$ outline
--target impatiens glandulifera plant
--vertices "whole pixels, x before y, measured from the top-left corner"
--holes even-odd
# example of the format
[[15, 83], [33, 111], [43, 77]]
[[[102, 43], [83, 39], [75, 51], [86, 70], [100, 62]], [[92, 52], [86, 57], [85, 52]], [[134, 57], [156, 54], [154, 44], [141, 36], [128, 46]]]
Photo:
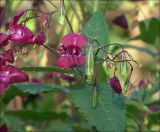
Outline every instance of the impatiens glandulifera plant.
[[[56, 67], [46, 68], [48, 67], [32, 67], [28, 68], [29, 71], [38, 71], [57, 72], [56, 75], [63, 79], [73, 83], [73, 85], [68, 85], [70, 86], [70, 90], [60, 86], [53, 84], [30, 83], [26, 83], [18, 84], [21, 82], [28, 82], [29, 78], [27, 74], [23, 72], [18, 68], [7, 63], [14, 63], [13, 50], [4, 51], [0, 56], [0, 95], [6, 96], [2, 94], [5, 89], [13, 84], [14, 87], [12, 87], [9, 89], [17, 88], [17, 94], [20, 94], [21, 92], [29, 94], [37, 94], [45, 91], [54, 90], [58, 90], [62, 91], [70, 96], [72, 100], [76, 107], [78, 107], [80, 112], [84, 114], [90, 125], [95, 127], [99, 131], [105, 132], [118, 131], [124, 131], [125, 127], [126, 112], [125, 107], [125, 101], [123, 93], [127, 92], [121, 85], [117, 72], [119, 69], [119, 64], [126, 64], [121, 67], [121, 71], [124, 67], [125, 69], [122, 73], [126, 72], [130, 74], [125, 75], [123, 82], [126, 87], [129, 84], [133, 68], [130, 62], [134, 62], [137, 63], [131, 56], [123, 47], [121, 44], [113, 43], [109, 43], [108, 36], [108, 27], [104, 18], [101, 12], [96, 12], [93, 16], [88, 22], [85, 26], [81, 33], [76, 33], [72, 32], [67, 34], [61, 38], [60, 42], [60, 46], [58, 46], [57, 51], [59, 55], [56, 61]], [[9, 32], [8, 34], [0, 34], [0, 47], [5, 46], [11, 42], [12, 42], [16, 45], [20, 45], [25, 46], [29, 44], [36, 44], [41, 45], [53, 52], [56, 52], [47, 47], [44, 43], [46, 42], [46, 36], [44, 32], [40, 32], [36, 35], [27, 27], [25, 25], [29, 19], [35, 19], [40, 17], [43, 25], [49, 25], [48, 17], [53, 14], [58, 12], [61, 18], [60, 22], [62, 25], [65, 17], [72, 31], [71, 25], [66, 17], [64, 9], [64, 1], [60, 1], [62, 2], [59, 10], [53, 12], [47, 13], [47, 12], [30, 9], [29, 10], [21, 11], [10, 20], [8, 28]], [[28, 18], [22, 21], [19, 20], [30, 10], [39, 12], [41, 15]], [[100, 74], [101, 70], [107, 71], [107, 75], [103, 75], [106, 77], [101, 82], [99, 79], [101, 75]], [[108, 49], [111, 46], [120, 48], [121, 51], [116, 52], [112, 52]], [[27, 68], [22, 68], [22, 70], [26, 70]], [[109, 71], [112, 69], [113, 73]], [[102, 68], [98, 68], [99, 65]]]

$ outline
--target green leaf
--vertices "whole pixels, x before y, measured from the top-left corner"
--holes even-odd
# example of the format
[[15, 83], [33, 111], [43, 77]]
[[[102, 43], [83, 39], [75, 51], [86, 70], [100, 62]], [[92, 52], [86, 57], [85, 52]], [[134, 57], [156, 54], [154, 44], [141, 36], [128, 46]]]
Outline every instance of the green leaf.
[[139, 25], [140, 30], [141, 34], [140, 33], [139, 38], [145, 42], [150, 44], [154, 44], [158, 46], [159, 44], [160, 38], [159, 34], [160, 24], [160, 19], [158, 18], [150, 18], [152, 19], [147, 19], [143, 21], [140, 22]]
[[17, 111], [6, 111], [5, 114], [10, 116], [14, 116], [24, 120], [33, 120], [38, 121], [51, 120], [60, 119], [64, 119], [68, 116], [64, 113], [58, 113], [50, 111], [44, 111], [40, 112], [42, 111], [27, 110], [19, 110]]
[[60, 86], [53, 84], [44, 84], [28, 83], [17, 83], [19, 84], [15, 84], [13, 85], [5, 91], [5, 93], [3, 97], [3, 102], [6, 104], [12, 99], [16, 96], [27, 94], [37, 94], [42, 92], [51, 91], [57, 92], [60, 91], [65, 93], [69, 93], [69, 90]]
[[4, 100], [2, 101], [6, 104], [12, 99], [16, 96], [20, 95], [24, 95], [22, 94], [24, 93], [17, 88], [18, 87], [12, 86], [6, 90], [2, 100]]
[[[109, 35], [108, 26], [106, 22], [102, 12], [96, 12], [90, 19], [86, 24], [84, 27], [84, 30], [83, 28], [82, 33], [86, 35], [88, 37], [89, 41], [93, 40], [97, 40], [100, 44], [100, 46], [102, 46], [107, 45], [107, 44], [109, 41], [109, 37], [108, 37]], [[97, 50], [99, 46], [98, 47], [97, 43], [94, 43], [93, 47], [93, 51], [96, 52], [96, 50]], [[88, 43], [85, 47], [85, 52], [89, 51], [87, 49], [89, 48], [89, 44]], [[98, 54], [98, 55], [102, 57], [102, 54]]]
[[160, 117], [160, 111], [158, 112], [152, 113], [147, 115], [147, 120], [148, 118], [149, 123], [152, 123], [148, 125], [155, 124], [160, 124], [160, 119], [159, 121]]
[[18, 89], [24, 93], [35, 94], [37, 94], [43, 92], [52, 90], [57, 91], [69, 92], [68, 91], [68, 90], [60, 86], [53, 84], [45, 84], [39, 83], [41, 84], [35, 83], [18, 83], [13, 85], [18, 88]]
[[72, 71], [70, 70], [66, 70], [55, 67], [21, 67], [20, 69], [24, 71], [30, 71], [43, 72], [52, 72], [55, 71], [53, 72], [67, 73], [72, 73]]
[[71, 97], [76, 107], [78, 107], [80, 112], [83, 113], [86, 118], [91, 126], [95, 126], [97, 129], [98, 130], [102, 132], [112, 132], [110, 131], [119, 132], [123, 132], [125, 128], [125, 110], [124, 97], [125, 96], [116, 94], [107, 84], [97, 84], [97, 104], [95, 108], [92, 107], [92, 86], [87, 84], [78, 84], [74, 86], [71, 91]]

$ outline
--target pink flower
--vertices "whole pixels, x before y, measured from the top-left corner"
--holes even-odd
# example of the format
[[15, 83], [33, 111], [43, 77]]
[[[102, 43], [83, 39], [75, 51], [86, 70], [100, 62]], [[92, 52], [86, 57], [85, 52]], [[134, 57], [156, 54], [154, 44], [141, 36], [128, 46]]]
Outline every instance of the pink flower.
[[8, 39], [8, 35], [0, 33], [0, 46], [5, 46], [9, 43]]
[[26, 13], [26, 10], [22, 10], [18, 13], [11, 19], [10, 23], [11, 27], [12, 25], [16, 25], [18, 21], [21, 17], [23, 15]]
[[45, 43], [46, 39], [46, 34], [45, 36], [44, 32], [40, 32], [37, 36], [34, 43], [39, 45], [43, 45], [41, 44]]
[[69, 82], [73, 82], [77, 79], [76, 78], [69, 75], [64, 74], [60, 74], [60, 75], [62, 79], [67, 81]]
[[4, 52], [5, 53], [0, 54], [0, 64], [2, 64], [2, 61], [4, 65], [6, 61], [12, 63], [14, 62], [13, 52], [14, 51], [10, 49]]
[[85, 35], [81, 35], [74, 33], [70, 33], [66, 35], [61, 39], [61, 43], [65, 46], [72, 45], [70, 46], [75, 46], [83, 48], [86, 44], [88, 41], [87, 37]]
[[109, 79], [109, 83], [111, 87], [115, 92], [119, 94], [122, 93], [122, 89], [119, 81], [117, 77], [115, 75], [114, 77]]
[[17, 25], [13, 25], [10, 29], [10, 32], [9, 39], [14, 42], [20, 44], [33, 44], [35, 40], [35, 36], [34, 35], [28, 28], [21, 24], [15, 24]]
[[0, 68], [0, 84], [6, 84], [17, 83], [29, 81], [28, 75], [25, 73], [21, 71], [17, 68], [13, 66], [7, 65], [1, 65]]
[[62, 38], [61, 43], [64, 44], [57, 49], [57, 50], [60, 54], [60, 57], [58, 58], [56, 63], [58, 67], [65, 69], [73, 68], [79, 65], [84, 65], [85, 63], [85, 57], [82, 53], [82, 49], [86, 44], [88, 41], [87, 37], [83, 35], [79, 35], [75, 33], [72, 33], [68, 34]]

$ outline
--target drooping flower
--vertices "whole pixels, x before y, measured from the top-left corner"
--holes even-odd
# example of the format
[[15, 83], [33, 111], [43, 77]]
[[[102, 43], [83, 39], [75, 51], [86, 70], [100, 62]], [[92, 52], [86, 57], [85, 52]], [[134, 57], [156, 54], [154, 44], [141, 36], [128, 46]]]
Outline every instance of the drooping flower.
[[24, 15], [26, 12], [26, 10], [22, 10], [16, 14], [11, 20], [10, 22], [10, 26], [16, 25], [17, 23], [23, 14]]
[[35, 37], [34, 35], [28, 28], [21, 24], [16, 25], [18, 24], [15, 25], [10, 28], [10, 32], [9, 39], [17, 44], [33, 44], [35, 41]]
[[125, 29], [129, 28], [128, 27], [128, 23], [126, 17], [123, 15], [121, 15], [117, 17], [113, 20], [113, 23]]
[[0, 33], [0, 46], [5, 46], [9, 43], [8, 38], [9, 40], [8, 35]]
[[61, 41], [62, 45], [62, 46], [59, 47], [57, 51], [60, 53], [60, 54], [59, 58], [58, 58], [56, 63], [58, 67], [65, 69], [73, 68], [79, 65], [84, 65], [85, 63], [85, 57], [82, 53], [82, 49], [86, 44], [88, 41], [87, 37], [83, 35], [81, 35], [74, 33], [70, 33], [63, 37]]
[[114, 91], [119, 94], [123, 92], [122, 91], [121, 85], [118, 78], [115, 76], [114, 77], [109, 79], [109, 84]]
[[29, 81], [28, 75], [27, 74], [23, 72], [19, 69], [16, 67], [8, 65], [1, 65], [0, 68], [0, 84], [8, 84], [17, 83]]

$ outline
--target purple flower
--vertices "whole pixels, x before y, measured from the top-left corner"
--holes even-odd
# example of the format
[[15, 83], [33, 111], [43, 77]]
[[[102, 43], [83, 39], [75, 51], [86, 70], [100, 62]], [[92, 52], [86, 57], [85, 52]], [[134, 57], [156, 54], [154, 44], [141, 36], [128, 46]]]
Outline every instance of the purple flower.
[[69, 75], [64, 74], [60, 74], [60, 75], [62, 79], [67, 81], [69, 82], [73, 82], [77, 79], [76, 78]]
[[17, 24], [19, 25], [14, 25], [10, 28], [10, 32], [9, 39], [14, 42], [20, 44], [33, 44], [35, 41], [35, 36], [34, 35], [28, 28], [21, 24]]
[[26, 13], [26, 10], [22, 10], [18, 13], [11, 19], [10, 23], [11, 27], [12, 25], [16, 25], [18, 21], [21, 17], [22, 15]]
[[70, 33], [68, 34], [62, 38], [61, 42], [63, 45], [56, 50], [60, 53], [60, 54], [59, 58], [58, 58], [56, 63], [58, 67], [65, 69], [73, 68], [79, 65], [84, 65], [85, 63], [85, 57], [82, 53], [82, 49], [86, 44], [88, 41], [87, 37], [83, 35], [79, 35], [75, 33]]
[[4, 52], [5, 53], [0, 54], [0, 63], [1, 65], [3, 61], [3, 64], [5, 64], [5, 61], [12, 63], [14, 62], [13, 52], [14, 51], [10, 49]]
[[41, 44], [45, 43], [46, 39], [46, 34], [45, 36], [44, 32], [40, 32], [37, 36], [34, 43], [39, 45], [43, 45]]
[[0, 68], [0, 84], [6, 84], [17, 83], [29, 81], [28, 75], [25, 73], [21, 71], [17, 68], [13, 66], [7, 65], [1, 65]]
[[85, 35], [81, 35], [74, 33], [70, 33], [66, 35], [61, 39], [61, 43], [65, 46], [70, 46], [68, 45], [75, 46], [83, 48], [86, 44], [88, 41], [87, 37]]
[[113, 23], [125, 29], [129, 28], [128, 27], [128, 24], [125, 16], [123, 15], [116, 17], [113, 21]]
[[117, 77], [115, 75], [114, 77], [109, 79], [109, 83], [111, 87], [115, 92], [119, 94], [122, 93], [122, 89], [119, 81]]
[[8, 35], [0, 33], [0, 46], [5, 46], [9, 43], [8, 39]]

